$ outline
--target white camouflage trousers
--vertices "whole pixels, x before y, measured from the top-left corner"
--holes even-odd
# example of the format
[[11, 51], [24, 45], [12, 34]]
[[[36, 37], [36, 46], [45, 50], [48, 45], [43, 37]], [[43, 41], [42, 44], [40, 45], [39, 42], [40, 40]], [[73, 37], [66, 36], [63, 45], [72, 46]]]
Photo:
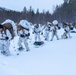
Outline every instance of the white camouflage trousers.
[[56, 31], [56, 33], [52, 33], [51, 42], [53, 39], [55, 35], [58, 41], [59, 39], [57, 33]]
[[68, 32], [65, 33], [67, 34], [69, 38], [71, 38], [70, 34], [69, 30]]
[[41, 41], [40, 37], [40, 33], [35, 33], [35, 43], [37, 41]]
[[9, 40], [5, 41], [7, 40], [0, 40], [0, 49], [2, 53], [5, 52], [7, 54], [5, 55], [10, 55], [9, 47], [10, 45], [10, 41]]
[[19, 37], [18, 44], [19, 47], [23, 47], [22, 44], [23, 41], [25, 48], [26, 46], [26, 50], [30, 50], [29, 49], [27, 41], [27, 39], [28, 38], [24, 37], [25, 38]]
[[49, 31], [45, 31], [45, 40], [49, 40]]

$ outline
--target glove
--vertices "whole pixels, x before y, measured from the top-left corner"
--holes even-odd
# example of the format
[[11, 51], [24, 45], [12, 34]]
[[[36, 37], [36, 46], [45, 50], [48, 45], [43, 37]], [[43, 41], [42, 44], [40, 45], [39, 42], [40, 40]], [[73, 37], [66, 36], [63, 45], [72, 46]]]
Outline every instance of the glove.
[[48, 27], [48, 31], [50, 31], [50, 27]]
[[59, 27], [58, 25], [58, 29], [62, 29]]
[[30, 36], [30, 33], [28, 33], [28, 36]]
[[31, 33], [34, 34], [34, 32]]
[[65, 29], [64, 31], [67, 33], [68, 31]]
[[21, 37], [25, 37], [22, 33], [20, 36]]
[[8, 40], [9, 38], [10, 37], [5, 37], [5, 40]]
[[43, 35], [43, 32], [40, 34]]
[[26, 35], [26, 36], [30, 36], [30, 33], [29, 33], [27, 34]]

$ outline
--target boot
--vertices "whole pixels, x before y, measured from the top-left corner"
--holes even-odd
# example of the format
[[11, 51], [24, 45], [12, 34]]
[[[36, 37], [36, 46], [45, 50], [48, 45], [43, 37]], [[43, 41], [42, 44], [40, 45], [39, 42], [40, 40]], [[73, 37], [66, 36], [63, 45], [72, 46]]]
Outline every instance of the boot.
[[21, 51], [25, 48], [22, 47], [19, 47], [18, 50]]

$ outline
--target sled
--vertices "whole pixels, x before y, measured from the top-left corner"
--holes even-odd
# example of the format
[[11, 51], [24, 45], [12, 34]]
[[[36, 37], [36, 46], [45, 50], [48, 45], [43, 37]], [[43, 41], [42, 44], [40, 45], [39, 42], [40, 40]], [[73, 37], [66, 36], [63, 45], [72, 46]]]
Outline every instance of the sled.
[[36, 48], [37, 48], [44, 45], [44, 42], [42, 41], [38, 41], [33, 43], [35, 47]]

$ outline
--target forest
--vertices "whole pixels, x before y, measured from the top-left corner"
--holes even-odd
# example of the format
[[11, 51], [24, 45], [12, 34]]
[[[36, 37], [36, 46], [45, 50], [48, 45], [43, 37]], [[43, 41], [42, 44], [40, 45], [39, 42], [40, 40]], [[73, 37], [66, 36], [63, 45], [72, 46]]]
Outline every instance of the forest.
[[59, 21], [57, 22], [64, 22], [62, 21], [68, 22], [72, 22], [76, 21], [76, 0], [64, 0], [64, 3], [60, 5], [56, 5], [55, 10], [54, 9], [53, 13], [50, 13], [48, 9], [48, 11], [44, 11], [44, 10], [41, 12], [40, 13], [38, 8], [36, 12], [32, 9], [32, 7], [31, 5], [28, 11], [26, 7], [25, 6], [21, 12], [8, 9], [1, 7], [0, 8], [0, 23], [1, 23], [7, 19], [10, 19], [16, 22], [18, 22], [23, 19], [25, 19], [29, 21], [29, 22], [36, 23], [40, 23], [51, 22], [56, 19], [57, 20]]

